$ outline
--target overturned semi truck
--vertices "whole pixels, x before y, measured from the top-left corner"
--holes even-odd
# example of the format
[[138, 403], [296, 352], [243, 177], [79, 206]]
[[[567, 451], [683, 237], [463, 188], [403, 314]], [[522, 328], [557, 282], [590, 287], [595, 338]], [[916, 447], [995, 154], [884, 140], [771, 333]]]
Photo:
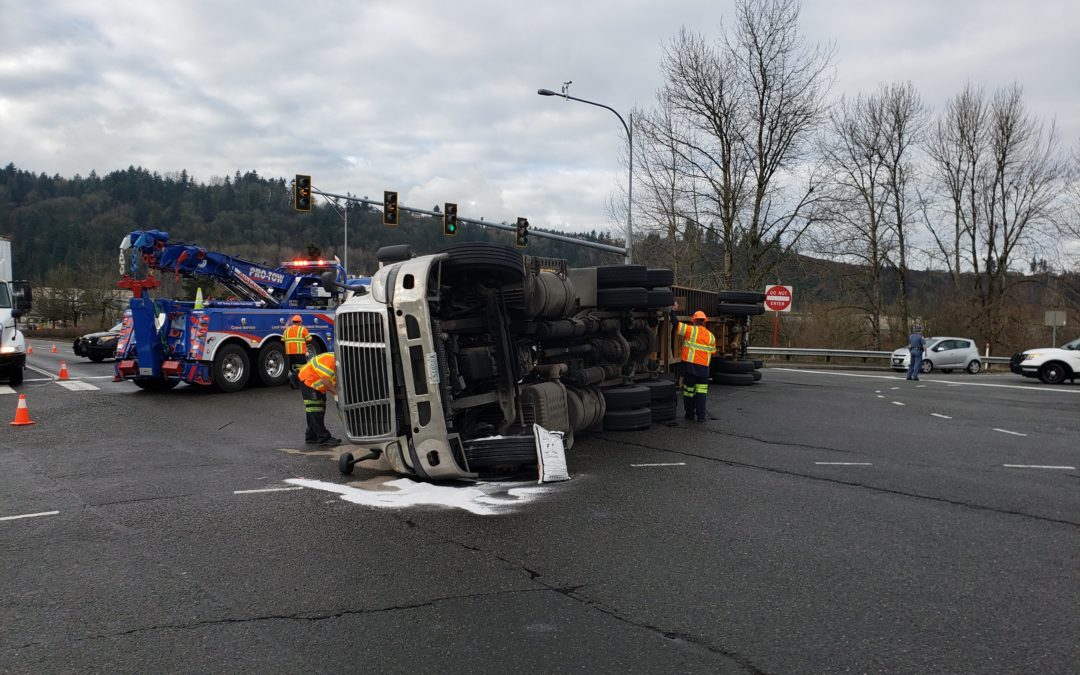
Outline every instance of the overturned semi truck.
[[349, 441], [367, 453], [358, 459], [348, 452], [340, 458], [340, 469], [348, 474], [357, 461], [383, 456], [398, 473], [431, 480], [470, 479], [537, 466], [533, 424], [563, 434], [566, 448], [573, 446], [574, 434], [587, 430], [637, 430], [676, 416], [676, 385], [670, 376], [672, 347], [669, 314], [673, 302], [672, 271], [633, 265], [569, 268], [564, 260], [524, 256], [518, 249], [474, 242], [431, 255], [413, 256], [406, 246], [386, 247], [379, 252], [380, 267], [366, 288], [355, 287], [336, 312], [335, 339], [338, 379], [338, 404]]

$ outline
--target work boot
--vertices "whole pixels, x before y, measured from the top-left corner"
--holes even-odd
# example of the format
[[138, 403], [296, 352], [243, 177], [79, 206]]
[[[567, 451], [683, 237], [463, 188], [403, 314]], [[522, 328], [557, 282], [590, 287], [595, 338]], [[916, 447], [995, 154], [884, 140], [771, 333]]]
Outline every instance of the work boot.
[[321, 441], [318, 445], [325, 446], [337, 446], [343, 443], [342, 439], [334, 437], [330, 437], [326, 439]]

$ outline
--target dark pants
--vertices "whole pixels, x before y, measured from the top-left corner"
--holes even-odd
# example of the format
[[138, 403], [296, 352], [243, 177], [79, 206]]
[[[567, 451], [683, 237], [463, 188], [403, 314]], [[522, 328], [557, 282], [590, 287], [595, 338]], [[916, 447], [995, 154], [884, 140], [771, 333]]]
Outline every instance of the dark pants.
[[684, 409], [686, 418], [691, 419], [695, 418], [700, 421], [705, 421], [709, 419], [706, 405], [710, 372], [708, 366], [684, 362], [682, 366], [683, 393]]
[[923, 353], [921, 349], [919, 350], [910, 350], [910, 360], [907, 375], [907, 379], [912, 380], [918, 380], [921, 369], [923, 358]]
[[324, 421], [327, 397], [325, 393], [316, 391], [301, 382], [300, 387], [304, 401], [306, 418], [305, 442], [310, 443], [320, 443], [332, 437], [325, 425]]

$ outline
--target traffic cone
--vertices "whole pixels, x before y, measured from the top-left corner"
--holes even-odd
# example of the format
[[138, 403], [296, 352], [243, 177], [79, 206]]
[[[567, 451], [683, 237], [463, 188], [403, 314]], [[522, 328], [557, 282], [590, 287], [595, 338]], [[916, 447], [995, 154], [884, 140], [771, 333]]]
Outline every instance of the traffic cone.
[[201, 289], [201, 287], [197, 288], [197, 292], [193, 309], [199, 310], [204, 308], [204, 301]]
[[31, 425], [36, 423], [30, 420], [25, 394], [20, 394], [15, 418], [12, 422], [8, 423], [13, 426]]
[[57, 348], [55, 344], [53, 344], [52, 347], [51, 352], [53, 353], [57, 353]]
[[27, 354], [31, 354], [33, 353], [33, 349], [32, 345], [28, 345], [27, 348]]
[[69, 380], [69, 375], [68, 370], [66, 364], [66, 362], [62, 360], [58, 377], [59, 380]]

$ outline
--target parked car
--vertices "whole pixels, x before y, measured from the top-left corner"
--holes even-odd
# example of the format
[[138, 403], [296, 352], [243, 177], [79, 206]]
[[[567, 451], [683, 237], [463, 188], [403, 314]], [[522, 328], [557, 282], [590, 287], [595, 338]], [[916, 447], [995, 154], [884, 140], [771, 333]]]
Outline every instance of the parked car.
[[105, 359], [114, 357], [118, 339], [120, 334], [122, 323], [118, 323], [108, 330], [84, 335], [75, 339], [73, 346], [73, 350], [76, 355], [86, 357], [95, 362], [100, 362]]
[[[927, 337], [927, 346], [920, 371], [924, 374], [932, 372], [935, 368], [946, 374], [962, 368], [973, 375], [981, 371], [981, 360], [975, 342], [971, 339], [952, 337]], [[904, 346], [894, 351], [891, 356], [890, 363], [893, 370], [899, 372], [905, 372], [910, 364], [910, 353], [908, 347]]]
[[1010, 360], [1010, 371], [1029, 377], [1037, 377], [1043, 382], [1049, 384], [1061, 384], [1067, 379], [1073, 382], [1080, 376], [1080, 337], [1063, 345], [1059, 348], [1045, 348], [1028, 350], [1014, 355]]

